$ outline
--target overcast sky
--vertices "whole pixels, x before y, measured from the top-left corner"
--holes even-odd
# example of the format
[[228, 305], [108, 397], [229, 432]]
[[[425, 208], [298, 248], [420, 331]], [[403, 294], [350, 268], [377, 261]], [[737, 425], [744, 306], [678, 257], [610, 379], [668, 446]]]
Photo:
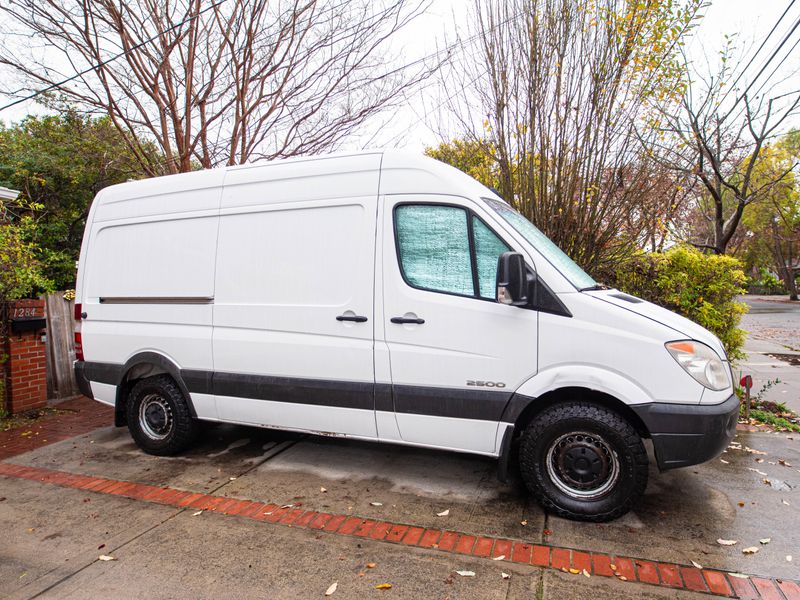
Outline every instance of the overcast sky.
[[[705, 69], [707, 55], [714, 61], [717, 51], [724, 45], [724, 34], [738, 34], [739, 45], [749, 57], [789, 4], [789, 0], [713, 0], [687, 48], [690, 57], [700, 69]], [[439, 91], [434, 85], [410, 98], [405, 107], [373, 124], [368, 134], [352, 140], [348, 147], [356, 148], [366, 145], [372, 147], [395, 146], [417, 151], [438, 142], [435, 113]], [[460, 30], [463, 37], [468, 37], [465, 7], [470, 0], [432, 0], [431, 7], [394, 43], [408, 61], [430, 54], [452, 42]], [[766, 89], [772, 95], [800, 88], [800, 78], [796, 75], [800, 61], [800, 52], [796, 52], [784, 64]], [[748, 70], [750, 78], [754, 75], [800, 14], [800, 5], [792, 7], [758, 58]], [[0, 120], [6, 123], [19, 120], [30, 112], [42, 113], [42, 108], [31, 101], [0, 112]], [[800, 31], [796, 31], [792, 39], [784, 48], [785, 53], [800, 36]], [[9, 99], [0, 93], [0, 105], [5, 104]], [[0, 92], [7, 87], [0, 79]], [[776, 62], [766, 70], [767, 74], [771, 72]]]

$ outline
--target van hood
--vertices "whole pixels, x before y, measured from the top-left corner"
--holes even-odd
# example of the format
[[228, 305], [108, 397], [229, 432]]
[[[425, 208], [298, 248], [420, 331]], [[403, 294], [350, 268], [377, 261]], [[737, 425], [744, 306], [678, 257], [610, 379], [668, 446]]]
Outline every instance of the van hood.
[[692, 339], [703, 343], [712, 348], [724, 362], [728, 360], [723, 346], [719, 339], [711, 332], [694, 322], [662, 307], [615, 289], [608, 290], [588, 291], [584, 293], [596, 299], [645, 317], [672, 329], [682, 337], [688, 339]]

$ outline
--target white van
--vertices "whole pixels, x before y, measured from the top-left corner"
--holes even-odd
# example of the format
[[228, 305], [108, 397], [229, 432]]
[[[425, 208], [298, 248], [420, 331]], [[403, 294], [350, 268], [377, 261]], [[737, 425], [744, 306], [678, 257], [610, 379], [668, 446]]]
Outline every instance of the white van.
[[194, 438], [198, 420], [235, 423], [497, 456], [503, 479], [511, 456], [517, 457], [524, 483], [547, 510], [573, 519], [608, 520], [625, 513], [645, 491], [649, 460], [642, 439], [650, 438], [661, 470], [695, 464], [719, 455], [734, 435], [739, 408], [722, 343], [705, 329], [662, 308], [596, 283], [537, 229], [498, 196], [458, 170], [430, 158], [388, 151], [302, 158], [156, 178], [109, 187], [99, 193], [90, 211], [80, 256], [76, 306], [77, 378], [85, 395], [115, 407], [117, 426], [127, 424], [136, 443], [149, 454], [180, 453]]

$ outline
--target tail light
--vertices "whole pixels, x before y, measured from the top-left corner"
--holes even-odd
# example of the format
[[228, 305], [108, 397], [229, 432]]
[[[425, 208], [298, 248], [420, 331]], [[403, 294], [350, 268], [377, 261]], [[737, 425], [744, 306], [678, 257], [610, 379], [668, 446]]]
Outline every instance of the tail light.
[[77, 302], [74, 306], [74, 316], [75, 320], [74, 331], [74, 344], [76, 361], [84, 361], [84, 357], [82, 345], [81, 329], [82, 313], [82, 304]]

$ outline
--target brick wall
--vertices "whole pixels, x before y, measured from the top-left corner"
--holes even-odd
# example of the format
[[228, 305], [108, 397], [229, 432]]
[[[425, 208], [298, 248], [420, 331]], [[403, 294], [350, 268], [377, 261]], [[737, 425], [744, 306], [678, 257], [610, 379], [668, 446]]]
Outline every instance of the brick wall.
[[2, 344], [4, 353], [7, 357], [5, 377], [6, 386], [5, 393], [5, 404], [11, 414], [17, 414], [25, 411], [44, 407], [47, 403], [46, 366], [46, 344], [41, 340], [45, 330], [26, 331], [13, 334], [11, 321], [15, 316], [26, 318], [44, 316], [44, 300], [22, 300], [8, 303], [5, 308], [6, 323], [4, 329], [6, 337]]

